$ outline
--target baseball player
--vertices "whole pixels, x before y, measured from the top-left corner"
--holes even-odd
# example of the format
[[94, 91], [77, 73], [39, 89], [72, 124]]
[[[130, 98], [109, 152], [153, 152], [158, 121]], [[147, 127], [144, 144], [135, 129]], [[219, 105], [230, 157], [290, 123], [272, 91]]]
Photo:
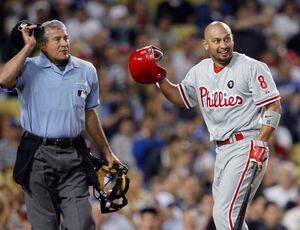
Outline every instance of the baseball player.
[[[146, 68], [153, 68], [153, 61], [148, 61], [148, 67], [143, 66], [136, 57], [143, 56], [143, 49], [137, 51], [130, 57], [129, 66], [132, 76], [135, 80], [143, 84], [156, 82], [162, 92], [169, 100], [178, 105], [189, 109], [199, 105], [210, 135], [210, 140], [216, 142], [216, 157], [213, 186], [213, 195], [214, 201], [213, 216], [216, 228], [221, 230], [233, 229], [251, 176], [253, 162], [258, 164], [259, 171], [256, 175], [251, 192], [250, 199], [253, 197], [263, 178], [266, 168], [268, 153], [268, 146], [267, 142], [278, 125], [281, 114], [280, 96], [272, 78], [270, 71], [267, 65], [242, 54], [233, 51], [234, 43], [231, 29], [224, 23], [216, 21], [209, 24], [205, 30], [203, 45], [206, 51], [210, 54], [210, 58], [205, 59], [190, 69], [185, 78], [180, 84], [174, 84], [165, 78], [166, 74], [165, 70], [157, 64], [156, 69], [150, 71]], [[154, 60], [162, 55], [158, 49], [153, 46]], [[242, 229], [249, 229], [244, 221]], [[152, 57], [146, 52], [146, 58]], [[144, 48], [149, 52], [149, 47]]]

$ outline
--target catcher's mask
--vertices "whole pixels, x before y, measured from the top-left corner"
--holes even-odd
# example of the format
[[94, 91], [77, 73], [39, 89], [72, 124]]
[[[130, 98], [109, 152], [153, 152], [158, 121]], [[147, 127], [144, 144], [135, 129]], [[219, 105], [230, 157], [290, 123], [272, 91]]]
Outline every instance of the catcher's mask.
[[114, 212], [120, 209], [125, 206], [128, 202], [125, 196], [128, 190], [129, 186], [129, 179], [127, 176], [128, 168], [121, 164], [115, 163], [111, 169], [108, 168], [108, 162], [104, 159], [99, 159], [100, 163], [96, 169], [99, 183], [99, 186], [94, 186], [94, 196], [99, 200], [100, 204], [101, 212], [104, 213]]
[[166, 70], [162, 67], [157, 64], [156, 61], [160, 61], [163, 57], [163, 53], [156, 47], [151, 45], [152, 46], [147, 46], [137, 50], [133, 52], [129, 58], [128, 65], [131, 75], [134, 81], [135, 81], [142, 84], [148, 84], [157, 82], [165, 78], [166, 74]]

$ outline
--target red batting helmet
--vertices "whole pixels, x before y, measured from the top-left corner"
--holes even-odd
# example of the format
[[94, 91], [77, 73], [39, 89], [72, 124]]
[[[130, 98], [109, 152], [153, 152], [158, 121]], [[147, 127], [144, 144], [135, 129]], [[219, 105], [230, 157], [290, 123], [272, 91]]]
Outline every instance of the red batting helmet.
[[129, 59], [128, 63], [130, 72], [133, 79], [135, 81], [142, 84], [148, 84], [157, 82], [163, 80], [166, 76], [166, 70], [162, 67], [160, 66], [155, 62], [161, 60], [163, 56], [163, 54], [157, 47], [150, 45], [152, 46], [147, 46], [137, 50], [132, 53]]

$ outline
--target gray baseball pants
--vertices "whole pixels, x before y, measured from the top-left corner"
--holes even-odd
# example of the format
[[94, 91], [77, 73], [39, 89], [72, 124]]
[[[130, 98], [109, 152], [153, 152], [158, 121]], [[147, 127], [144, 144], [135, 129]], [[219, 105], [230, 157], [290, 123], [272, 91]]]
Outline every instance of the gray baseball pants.
[[88, 200], [89, 195], [85, 169], [83, 163], [83, 157], [78, 153], [74, 147], [66, 148], [62, 148], [55, 146], [41, 144], [34, 156], [32, 166], [29, 171], [28, 185], [25, 191], [25, 203], [27, 208], [28, 216], [34, 230], [56, 230], [60, 228], [60, 220], [62, 216], [64, 227], [69, 230], [90, 230], [95, 229], [94, 222], [91, 213], [91, 206]]
[[[252, 170], [252, 165], [249, 158], [250, 148], [250, 140], [257, 138], [254, 136], [248, 136], [243, 140], [234, 142], [231, 144], [221, 146], [216, 149], [217, 154], [216, 158], [214, 175], [213, 190], [214, 205], [213, 210], [213, 216], [216, 227], [219, 230], [233, 230], [234, 226], [247, 189], [247, 185], [249, 184]], [[267, 165], [267, 161], [265, 161], [263, 170], [256, 174], [250, 196], [249, 202], [251, 201], [259, 186], [264, 176]], [[243, 225], [243, 230], [247, 230], [248, 228], [245, 221]]]

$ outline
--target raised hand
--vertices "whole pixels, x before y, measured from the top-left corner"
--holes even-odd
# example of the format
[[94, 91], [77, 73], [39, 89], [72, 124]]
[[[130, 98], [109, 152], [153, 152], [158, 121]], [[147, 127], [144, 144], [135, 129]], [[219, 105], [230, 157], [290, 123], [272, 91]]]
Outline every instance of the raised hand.
[[36, 45], [36, 40], [34, 36], [35, 30], [37, 27], [37, 25], [30, 25], [28, 26], [24, 26], [23, 28], [21, 27], [20, 29], [22, 33], [23, 39], [25, 44], [24, 47], [26, 47], [28, 50], [30, 54], [32, 50], [33, 51]]

